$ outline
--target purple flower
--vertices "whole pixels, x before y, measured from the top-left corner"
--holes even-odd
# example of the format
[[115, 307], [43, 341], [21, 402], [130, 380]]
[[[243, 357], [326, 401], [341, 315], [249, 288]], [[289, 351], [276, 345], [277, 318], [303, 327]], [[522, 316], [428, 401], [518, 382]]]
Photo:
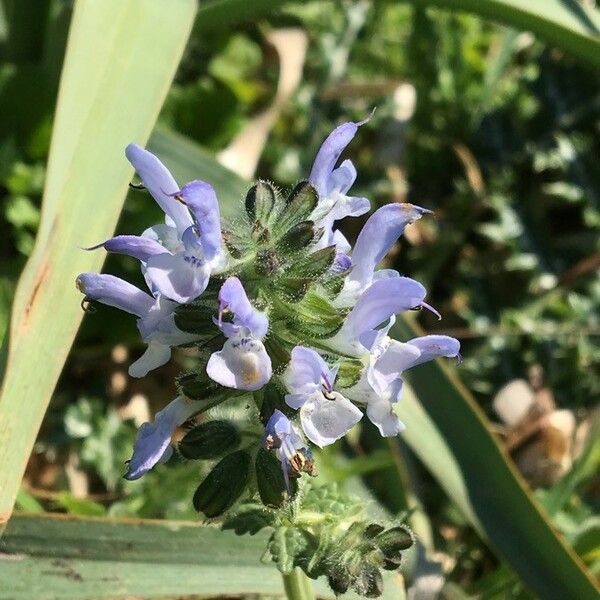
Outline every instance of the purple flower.
[[132, 457], [128, 462], [128, 468], [124, 478], [130, 480], [137, 480], [150, 470], [153, 466], [167, 461], [173, 452], [170, 444], [172, 436], [176, 429], [194, 414], [200, 410], [202, 403], [180, 396], [174, 400], [161, 411], [156, 414], [153, 423], [145, 423], [139, 428], [134, 445]]
[[336, 168], [336, 164], [342, 152], [354, 137], [358, 129], [365, 121], [356, 123], [348, 122], [337, 127], [325, 140], [317, 153], [309, 178], [310, 183], [314, 185], [319, 193], [319, 203], [312, 217], [316, 224], [324, 229], [324, 234], [317, 244], [319, 248], [335, 244], [341, 252], [348, 252], [351, 246], [341, 232], [333, 230], [334, 222], [348, 216], [358, 216], [367, 212], [370, 208], [369, 200], [365, 198], [347, 196], [348, 191], [356, 179], [356, 169], [350, 160], [343, 161], [341, 165]]
[[214, 189], [203, 181], [193, 181], [180, 189], [169, 171], [155, 155], [134, 144], [130, 144], [126, 150], [126, 155], [147, 188], [165, 213], [165, 223], [149, 228], [140, 236], [118, 236], [103, 243], [88, 249], [94, 249], [102, 246], [108, 251], [128, 255], [140, 260], [147, 283], [155, 295], [160, 294], [172, 300], [182, 303], [190, 302], [203, 293], [208, 284], [211, 273], [220, 271], [225, 264], [221, 244], [220, 213]]
[[364, 350], [361, 340], [363, 334], [368, 333], [386, 321], [392, 316], [422, 305], [426, 294], [426, 289], [418, 282], [407, 277], [394, 276], [387, 278], [377, 279], [361, 294], [347, 317], [340, 331], [332, 338], [328, 342], [331, 347], [348, 354], [355, 355], [360, 355]]
[[337, 368], [330, 369], [322, 358], [315, 350], [297, 345], [291, 352], [291, 360], [283, 375], [283, 380], [290, 393], [285, 395], [285, 402], [292, 408], [300, 411], [300, 419], [303, 431], [312, 442], [321, 447], [331, 444], [345, 435], [362, 417], [361, 411], [345, 397], [332, 389], [337, 373]]
[[144, 354], [129, 367], [129, 374], [134, 377], [143, 377], [150, 371], [168, 362], [171, 355], [171, 347], [196, 341], [197, 336], [183, 332], [176, 327], [174, 319], [174, 310], [177, 304], [163, 297], [155, 298], [129, 283], [111, 275], [90, 273], [83, 273], [78, 276], [76, 283], [79, 290], [88, 298], [130, 313], [138, 317], [137, 325], [143, 339], [148, 346]]
[[387, 335], [396, 320], [393, 316], [384, 328], [363, 334], [361, 340], [365, 347], [365, 353], [361, 358], [367, 365], [356, 385], [344, 391], [348, 397], [358, 402], [365, 403], [367, 416], [378, 428], [383, 437], [395, 436], [404, 429], [404, 425], [394, 412], [393, 407], [401, 398], [403, 384], [402, 375], [405, 370], [439, 357], [455, 357], [459, 355], [460, 345], [457, 340], [448, 336], [431, 335], [415, 338], [404, 343], [392, 339]]
[[297, 477], [303, 470], [314, 474], [314, 465], [311, 453], [291, 422], [282, 412], [276, 409], [266, 425], [265, 434], [263, 445], [267, 450], [274, 450], [281, 464], [287, 491], [291, 495], [290, 477]]
[[371, 215], [361, 230], [351, 255], [352, 269], [345, 281], [344, 287], [336, 300], [337, 306], [352, 306], [361, 293], [369, 287], [373, 281], [380, 279], [400, 276], [397, 272], [390, 269], [375, 271], [375, 268], [402, 234], [406, 226], [412, 223], [431, 211], [409, 204], [392, 203], [381, 207]]
[[[258, 390], [269, 381], [272, 375], [271, 361], [262, 341], [268, 330], [268, 317], [252, 306], [240, 281], [235, 277], [230, 277], [224, 282], [219, 294], [219, 317], [216, 323], [227, 338], [222, 350], [211, 355], [207, 365], [207, 374], [216, 382], [226, 387], [251, 391]], [[233, 314], [233, 322], [223, 321], [223, 315]]]

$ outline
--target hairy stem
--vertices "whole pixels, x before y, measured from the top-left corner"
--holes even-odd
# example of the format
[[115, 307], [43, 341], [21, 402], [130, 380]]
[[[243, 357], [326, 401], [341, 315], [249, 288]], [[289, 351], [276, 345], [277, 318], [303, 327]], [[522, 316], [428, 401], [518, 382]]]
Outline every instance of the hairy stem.
[[288, 575], [282, 575], [285, 590], [288, 600], [314, 600], [314, 595], [311, 582], [301, 569], [296, 567]]

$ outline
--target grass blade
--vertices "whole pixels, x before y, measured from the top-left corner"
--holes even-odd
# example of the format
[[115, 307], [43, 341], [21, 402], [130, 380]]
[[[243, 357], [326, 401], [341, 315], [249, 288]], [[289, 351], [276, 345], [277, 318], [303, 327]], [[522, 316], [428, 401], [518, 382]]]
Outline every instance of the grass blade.
[[123, 157], [123, 148], [130, 141], [144, 142], [149, 135], [182, 53], [196, 10], [195, 0], [102, 0], [82, 0], [76, 4], [60, 88], [43, 202], [42, 218], [34, 251], [20, 279], [13, 304], [10, 327], [4, 346], [6, 364], [0, 399], [0, 526], [9, 518], [25, 466], [48, 403], [82, 316], [73, 281], [78, 272], [100, 269], [102, 254], [80, 252], [79, 248], [110, 236], [115, 226], [132, 171]]
[[[398, 413], [408, 426], [403, 437], [449, 495], [459, 506], [479, 531], [483, 531], [491, 544], [514, 569], [526, 584], [541, 597], [592, 599], [598, 597], [598, 591], [591, 576], [573, 550], [557, 532], [507, 455], [490, 432], [485, 416], [469, 393], [442, 363], [432, 362], [420, 366], [407, 372], [407, 378], [419, 401], [409, 394]], [[401, 339], [409, 339], [419, 334], [407, 320], [400, 320], [393, 332]]]
[[[199, 594], [203, 596], [283, 595], [282, 576], [273, 565], [259, 562], [269, 535], [266, 530], [253, 536], [238, 537], [233, 532], [189, 522], [76, 518], [63, 515], [14, 515], [0, 544], [0, 598], [14, 600], [81, 600], [87, 598], [119, 598], [133, 595], [147, 597]], [[403, 598], [403, 583], [396, 578], [386, 577], [383, 600]], [[323, 580], [318, 580], [314, 586], [319, 598], [333, 599], [334, 595]], [[347, 594], [348, 599], [357, 599], [356, 594]]]

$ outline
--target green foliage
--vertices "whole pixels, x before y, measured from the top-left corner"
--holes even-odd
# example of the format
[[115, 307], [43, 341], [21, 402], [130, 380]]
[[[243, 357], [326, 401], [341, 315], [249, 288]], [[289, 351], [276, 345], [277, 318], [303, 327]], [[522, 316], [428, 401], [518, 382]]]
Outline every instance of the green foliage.
[[220, 516], [236, 502], [245, 490], [250, 476], [251, 455], [247, 452], [240, 450], [226, 456], [212, 469], [197, 489], [193, 497], [193, 503], [196, 510], [203, 513], [209, 518]]
[[[86, 253], [74, 253], [74, 249], [88, 241], [81, 235], [104, 238], [113, 231], [131, 171], [120, 157], [123, 147], [133, 139], [141, 140], [148, 135], [180, 56], [195, 10], [195, 3], [190, 1], [157, 5], [139, 0], [125, 2], [79, 3], [75, 12], [62, 76], [52, 141], [51, 156], [45, 184], [43, 216], [39, 227], [36, 247], [20, 278], [13, 304], [11, 324], [5, 344], [6, 353], [0, 402], [1, 469], [0, 474], [0, 523], [4, 522], [11, 512], [26, 462], [53, 390], [61, 371], [81, 317], [77, 303], [63, 302], [56, 310], [56, 303], [71, 286], [76, 273], [101, 266], [100, 256]], [[89, 190], [103, 197], [103, 211], [96, 212], [96, 199]], [[149, 50], [147, 42], [151, 32], [160, 36]], [[125, 95], [122, 88], [124, 81], [132, 88]], [[93, 138], [95, 151], [88, 151]], [[128, 61], [118, 60], [127, 55]]]
[[[26, 517], [16, 516], [9, 524], [0, 544], [3, 555], [15, 556], [13, 560], [2, 560], [3, 576], [0, 580], [0, 597], [21, 600], [47, 598], [116, 597], [135, 594], [167, 596], [171, 595], [207, 594], [215, 596], [234, 594], [280, 595], [283, 587], [279, 573], [270, 566], [263, 565], [257, 559], [266, 544], [266, 536], [260, 535], [242, 540], [233, 534], [213, 527], [202, 527], [195, 523], [91, 520], [71, 517]], [[328, 598], [326, 586], [319, 585], [319, 592]]]
[[272, 532], [263, 559], [271, 559], [283, 575], [290, 575], [295, 568], [301, 568], [312, 580], [325, 575], [331, 587], [337, 593], [344, 593], [351, 587], [361, 596], [378, 597], [383, 593], [383, 581], [380, 569], [397, 569], [401, 563], [401, 553], [413, 546], [414, 538], [408, 529], [401, 525], [385, 526], [368, 522], [361, 500], [344, 494], [334, 485], [316, 486], [305, 484], [301, 489], [296, 500], [284, 504], [278, 509], [268, 509], [255, 504], [243, 505], [225, 520], [222, 528], [235, 530], [239, 534], [249, 533], [254, 535], [262, 528], [271, 528]]
[[290, 480], [290, 489], [288, 493], [280, 461], [276, 458], [274, 454], [264, 448], [259, 448], [256, 456], [255, 469], [257, 486], [261, 502], [266, 506], [280, 506], [287, 500], [289, 496], [294, 497], [297, 493], [298, 488], [297, 479], [294, 478]]
[[240, 433], [234, 424], [229, 421], [221, 420], [214, 420], [192, 427], [178, 444], [178, 450], [184, 458], [191, 459], [195, 459], [208, 460], [217, 458], [228, 452], [236, 450], [241, 441]]
[[[273, 55], [255, 15], [263, 11], [274, 26], [294, 24], [309, 30], [311, 41], [301, 89], [274, 127], [259, 167], [260, 176], [276, 177], [272, 189], [291, 189], [307, 173], [318, 141], [342, 118], [363, 119], [374, 103], [379, 110], [353, 143], [352, 158], [358, 168], [357, 194], [371, 197], [375, 204], [405, 198], [436, 210], [436, 219], [414, 228], [418, 234], [391, 259], [396, 269], [427, 282], [432, 303], [444, 310], [442, 329], [425, 315], [419, 318], [429, 332], [464, 332], [461, 378], [485, 412], [490, 412], [493, 393], [505, 382], [540, 366], [559, 406], [585, 415], [600, 391], [593, 367], [600, 359], [595, 338], [600, 293], [593, 268], [599, 228], [596, 111], [597, 76], [574, 62], [569, 54], [598, 63], [597, 12], [576, 3], [486, 2], [432, 2], [437, 8], [463, 8], [529, 31], [567, 51], [547, 50], [519, 31], [503, 30], [450, 10], [422, 9], [414, 3], [375, 3], [369, 11], [339, 3], [288, 4], [276, 16], [271, 0], [252, 4], [223, 0], [201, 5], [196, 26], [150, 144], [182, 182], [199, 177], [215, 184], [226, 215], [242, 213], [245, 183], [218, 165], [198, 144], [219, 151], [275, 92]], [[402, 443], [370, 448], [365, 441], [321, 454], [319, 466], [322, 481], [337, 480], [356, 489], [361, 475], [370, 484], [361, 501], [368, 513], [419, 506], [410, 518], [416, 532], [418, 520], [435, 533], [430, 540], [419, 531], [420, 541], [455, 561], [443, 593], [454, 584], [464, 593], [524, 597], [519, 579], [495, 554], [498, 549], [529, 584], [548, 586], [560, 575], [561, 594], [586, 598], [581, 576], [574, 572], [567, 552], [548, 532], [556, 526], [595, 575], [598, 571], [595, 478], [598, 445], [590, 443], [566, 478], [535, 493], [554, 519], [544, 526], [481, 424], [465, 426], [475, 416], [438, 372], [426, 367], [414, 383], [420, 401], [406, 396], [399, 410], [408, 427]], [[167, 369], [151, 379], [148, 387], [129, 387], [123, 395], [109, 390], [110, 348], [118, 341], [137, 354], [135, 326], [109, 311], [101, 311], [83, 327], [37, 442], [33, 463], [53, 463], [59, 473], [49, 497], [36, 488], [18, 495], [21, 510], [48, 509], [83, 514], [184, 518], [196, 517], [188, 499], [212, 466], [205, 462], [183, 465], [173, 460], [134, 483], [119, 480], [135, 431], [116, 409], [135, 393], [147, 394], [154, 409], [174, 394]], [[238, 533], [253, 532], [261, 539], [231, 537], [215, 562], [205, 549], [220, 551], [219, 538], [182, 526], [198, 546], [188, 546], [168, 525], [131, 539], [131, 527], [103, 525], [37, 521], [19, 534], [19, 518], [9, 525], [7, 551], [30, 556], [32, 540], [53, 542], [35, 558], [3, 562], [12, 596], [41, 598], [51, 586], [72, 597], [101, 589], [112, 594], [281, 593], [277, 573], [255, 563], [267, 540], [258, 530], [277, 526], [276, 511], [245, 505], [226, 521]], [[0, 73], [0, 192], [3, 201], [0, 276], [0, 333], [5, 329], [17, 278], [38, 229], [43, 181], [70, 4], [52, 1], [52, 11], [35, 11], [35, 23], [13, 27], [0, 46], [5, 63]], [[280, 320], [265, 341], [277, 371], [284, 367], [297, 335], [329, 336], [341, 318], [330, 305], [343, 279], [327, 275], [332, 248], [308, 256], [263, 234], [276, 229], [285, 201], [280, 195], [263, 229], [233, 220], [225, 242], [242, 256], [256, 250], [255, 268], [275, 274], [270, 285], [280, 299]], [[130, 115], [145, 111], [122, 104], [138, 92], [152, 106], [146, 70], [119, 79], [119, 124], [99, 116], [99, 133], [69, 122], [69, 130], [94, 141], [97, 152], [123, 166], [122, 145], [132, 137]], [[99, 230], [98, 218], [117, 219], [96, 179], [77, 163], [89, 207], [82, 218], [70, 192], [59, 212], [81, 228], [93, 217], [95, 230], [70, 236], [69, 251], [107, 236], [112, 225]], [[295, 527], [286, 522], [271, 549], [288, 571], [291, 559], [324, 573], [320, 560], [333, 542], [290, 533]], [[54, 344], [35, 371], [46, 372], [56, 347], [58, 369], [69, 344], [58, 339], [53, 325], [70, 299], [71, 284], [57, 279], [50, 315], [23, 347], [28, 355], [46, 338]], [[358, 569], [349, 555], [327, 573], [334, 590], [356, 587], [364, 594], [376, 592], [380, 583], [370, 564]], [[130, 193], [118, 231], [140, 231], [157, 221], [158, 212], [147, 194]], [[179, 379], [179, 388], [211, 409], [225, 398], [200, 370]], [[76, 455], [98, 501], [76, 498], [66, 490], [65, 457]], [[257, 452], [255, 460], [269, 459], [275, 484], [250, 477], [245, 490], [281, 500], [281, 473], [272, 454]], [[399, 123], [392, 91], [400, 81], [408, 82], [417, 92], [416, 114]], [[10, 412], [26, 423], [42, 387], [36, 378], [24, 377], [29, 384]], [[203, 332], [214, 315], [197, 306], [176, 316], [183, 328]], [[256, 396], [264, 422], [275, 407], [286, 410], [276, 381]], [[141, 278], [132, 260], [110, 257], [110, 272]], [[332, 498], [315, 501], [319, 513], [341, 518], [346, 507]], [[162, 18], [150, 36], [158, 50], [157, 32], [185, 39], [180, 26], [167, 28]], [[338, 376], [343, 382], [356, 380], [357, 365], [345, 360]], [[125, 137], [112, 150], [102, 149], [103, 134], [118, 131]], [[114, 562], [115, 548], [141, 550], [131, 561]], [[256, 450], [260, 432], [242, 432], [242, 447]], [[107, 535], [122, 536], [118, 545], [98, 552], [98, 541]], [[132, 18], [125, 37], [144, 33], [144, 19]], [[419, 570], [409, 562], [402, 571], [409, 584], [418, 581]], [[99, 80], [87, 60], [82, 85]], [[112, 581], [98, 574], [98, 561], [107, 559]], [[63, 572], [52, 562], [74, 545], [81, 554], [61, 557]], [[298, 222], [309, 219], [310, 192], [297, 217]], [[200, 355], [222, 345], [223, 339], [207, 339]], [[161, 64], [143, 44], [154, 75]], [[357, 232], [355, 223], [341, 224], [350, 239]], [[93, 389], [95, 401], [82, 396], [80, 389]], [[114, 10], [110, 26], [99, 31], [117, 31]], [[244, 565], [224, 567], [233, 555]], [[155, 544], [164, 542], [164, 554], [152, 553]], [[249, 22], [232, 31], [231, 24], [250, 17]], [[39, 247], [57, 263], [46, 243]], [[24, 450], [12, 454], [23, 465]], [[102, 168], [102, 184], [112, 181]], [[61, 261], [73, 265], [72, 253]]]
[[85, 467], [94, 469], [102, 479], [107, 489], [112, 492], [119, 487], [121, 482], [123, 466], [130, 455], [131, 442], [135, 435], [135, 428], [130, 424], [124, 424], [112, 407], [106, 412], [98, 399], [91, 400], [84, 397], [79, 399], [77, 403], [69, 406], [65, 412], [64, 421], [65, 431], [68, 436], [75, 440], [81, 440], [78, 449], [78, 456]]

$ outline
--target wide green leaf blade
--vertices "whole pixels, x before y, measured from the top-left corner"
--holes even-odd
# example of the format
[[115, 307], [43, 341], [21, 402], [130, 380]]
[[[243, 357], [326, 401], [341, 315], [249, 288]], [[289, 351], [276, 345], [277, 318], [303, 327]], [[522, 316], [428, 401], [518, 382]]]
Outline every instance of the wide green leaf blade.
[[[403, 438], [474, 525], [519, 575], [526, 584], [542, 598], [565, 598], [592, 599], [598, 597], [598, 591], [590, 575], [571, 547], [559, 535], [507, 455], [490, 431], [487, 419], [470, 394], [445, 365], [436, 361], [419, 366], [405, 373], [415, 395], [409, 393], [397, 412], [407, 425]], [[406, 340], [421, 334], [407, 319], [401, 319], [392, 332], [400, 339]]]
[[[485, 18], [512, 26], [518, 29], [531, 31], [543, 41], [565, 50], [595, 66], [600, 66], [600, 11], [575, 0], [399, 0], [419, 6], [435, 6], [451, 10], [471, 12]], [[251, 4], [243, 0], [215, 0], [200, 7], [196, 28], [200, 29], [205, 28], [224, 27], [238, 21], [269, 13], [285, 4], [291, 4], [291, 0], [257, 0]]]
[[0, 527], [9, 517], [25, 466], [48, 403], [82, 316], [80, 296], [74, 289], [75, 276], [82, 271], [99, 270], [104, 256], [100, 253], [87, 253], [78, 249], [107, 238], [114, 230], [132, 171], [122, 153], [129, 141], [146, 142], [181, 56], [196, 10], [196, 0], [81, 0], [76, 3], [60, 87], [43, 202], [42, 218], [34, 251], [20, 279], [13, 304], [10, 327], [4, 344], [5, 370], [0, 399]]
[[[282, 575], [272, 565], [259, 562], [267, 544], [268, 532], [264, 531], [252, 536], [239, 537], [233, 532], [189, 522], [97, 519], [62, 516], [15, 515], [8, 524], [0, 545], [0, 598], [14, 600], [75, 600], [137, 596], [149, 597], [200, 594], [204, 596], [283, 595]], [[386, 580], [384, 599], [400, 598], [403, 589], [400, 581], [389, 576]], [[335, 598], [323, 580], [315, 582], [315, 590], [320, 598]]]

